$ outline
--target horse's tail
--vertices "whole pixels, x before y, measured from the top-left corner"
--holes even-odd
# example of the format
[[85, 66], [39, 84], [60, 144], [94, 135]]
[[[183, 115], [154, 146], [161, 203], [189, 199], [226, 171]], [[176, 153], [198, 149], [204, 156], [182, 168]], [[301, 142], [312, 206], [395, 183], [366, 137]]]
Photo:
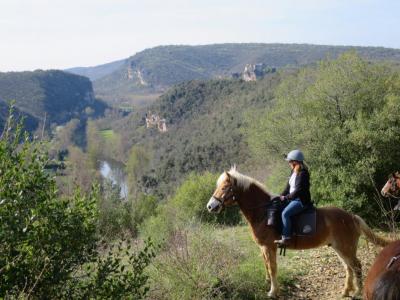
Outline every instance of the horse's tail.
[[374, 233], [371, 229], [362, 218], [356, 215], [354, 215], [355, 218], [357, 223], [358, 223], [360, 231], [365, 235], [368, 241], [372, 242], [372, 243], [383, 247], [390, 243], [392, 241], [391, 240], [381, 237]]

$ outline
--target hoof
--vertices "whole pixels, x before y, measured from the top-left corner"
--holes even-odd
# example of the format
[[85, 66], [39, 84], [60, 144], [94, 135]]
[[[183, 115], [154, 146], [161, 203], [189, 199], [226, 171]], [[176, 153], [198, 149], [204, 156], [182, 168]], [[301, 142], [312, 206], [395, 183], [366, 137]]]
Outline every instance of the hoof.
[[277, 292], [275, 291], [269, 291], [268, 293], [268, 297], [271, 298], [276, 298], [277, 296]]

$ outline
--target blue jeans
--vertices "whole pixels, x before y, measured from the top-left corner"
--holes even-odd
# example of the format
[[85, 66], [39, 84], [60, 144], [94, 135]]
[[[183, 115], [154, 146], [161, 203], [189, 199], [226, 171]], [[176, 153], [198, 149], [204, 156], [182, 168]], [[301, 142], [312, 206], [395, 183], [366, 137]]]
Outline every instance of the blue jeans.
[[282, 219], [283, 225], [282, 236], [285, 238], [290, 238], [292, 234], [292, 222], [291, 217], [299, 213], [303, 210], [304, 210], [304, 207], [299, 198], [292, 200], [285, 208], [282, 212]]

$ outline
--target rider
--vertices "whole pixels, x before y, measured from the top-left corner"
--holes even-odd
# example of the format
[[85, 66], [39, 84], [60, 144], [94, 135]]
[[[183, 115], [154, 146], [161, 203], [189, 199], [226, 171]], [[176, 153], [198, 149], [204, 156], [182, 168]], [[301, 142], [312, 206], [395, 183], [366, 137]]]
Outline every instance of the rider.
[[291, 239], [292, 229], [291, 217], [301, 212], [311, 203], [310, 186], [310, 176], [307, 168], [304, 162], [304, 154], [299, 150], [292, 150], [287, 156], [285, 160], [289, 163], [291, 170], [291, 175], [285, 189], [280, 196], [280, 200], [285, 201], [289, 201], [289, 203], [282, 212], [282, 220], [283, 224], [282, 239], [274, 242], [281, 244], [287, 245]]

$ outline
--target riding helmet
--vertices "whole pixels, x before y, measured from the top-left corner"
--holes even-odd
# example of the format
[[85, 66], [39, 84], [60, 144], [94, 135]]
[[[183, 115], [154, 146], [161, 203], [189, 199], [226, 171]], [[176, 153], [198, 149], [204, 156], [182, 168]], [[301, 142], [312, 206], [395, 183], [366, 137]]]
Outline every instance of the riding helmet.
[[288, 153], [285, 159], [287, 161], [304, 161], [304, 156], [302, 152], [300, 150], [296, 149], [297, 150], [293, 150]]

